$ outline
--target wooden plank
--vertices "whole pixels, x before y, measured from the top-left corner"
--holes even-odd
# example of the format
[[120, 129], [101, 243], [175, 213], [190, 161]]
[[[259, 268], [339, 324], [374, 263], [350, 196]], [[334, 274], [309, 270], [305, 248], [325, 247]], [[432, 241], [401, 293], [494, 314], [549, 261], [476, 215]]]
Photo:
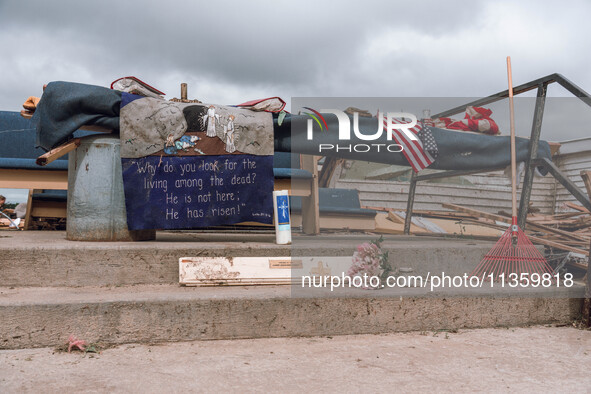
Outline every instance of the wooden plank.
[[[1, 219], [0, 217], [0, 227], [6, 227], [6, 228], [11, 230], [15, 228], [14, 227], [10, 228], [10, 227], [12, 224], [13, 223], [9, 220], [2, 217]], [[19, 224], [18, 225], [19, 229], [24, 230], [25, 228], [25, 224], [26, 224], [24, 220], [21, 220]]]
[[434, 224], [445, 230], [447, 234], [466, 236], [474, 236], [495, 238], [499, 238], [503, 233], [504, 229], [493, 228], [475, 220], [457, 219], [428, 219]]
[[584, 185], [589, 196], [591, 196], [591, 171], [587, 170], [584, 170], [580, 172], [581, 179], [582, 177], [584, 184]]
[[318, 177], [319, 181], [318, 180], [319, 187], [329, 187], [332, 178], [334, 174], [336, 169], [343, 164], [345, 160], [331, 157], [325, 157], [325, 160], [319, 173]]
[[[388, 215], [385, 213], [378, 213], [375, 218], [375, 232], [385, 234], [404, 234], [404, 224], [399, 223], [395, 223], [388, 219]], [[412, 234], [431, 234], [431, 233], [411, 223], [410, 232]]]
[[36, 164], [42, 166], [46, 165], [63, 156], [79, 147], [81, 142], [81, 138], [76, 138], [40, 156], [36, 160]]
[[[319, 220], [319, 227], [325, 229], [339, 229], [361, 231], [374, 231], [376, 227], [375, 218], [368, 216], [357, 216], [348, 214], [340, 216], [336, 215], [322, 215], [321, 213]], [[303, 221], [302, 226], [303, 228]]]
[[63, 218], [67, 218], [67, 207], [65, 202], [53, 201], [37, 201], [33, 200], [33, 204], [32, 209], [28, 209], [33, 217], [38, 217]]
[[312, 180], [310, 179], [286, 179], [282, 178], [280, 179], [275, 179], [274, 190], [288, 190], [290, 196], [301, 196], [303, 197], [310, 196]]
[[387, 215], [388, 219], [395, 223], [405, 224], [404, 223], [404, 219], [397, 215], [393, 212], [392, 211], [388, 211]]
[[578, 204], [576, 204], [573, 202], [566, 202], [565, 205], [570, 208], [573, 209], [574, 209], [580, 212], [589, 213], [589, 210], [583, 206]]
[[34, 189], [29, 189], [27, 201], [27, 207], [25, 217], [25, 225], [24, 230], [29, 230], [31, 227], [31, 214], [32, 200], [32, 196], [34, 193]]
[[301, 165], [302, 169], [312, 173], [313, 178], [309, 184], [310, 188], [308, 196], [302, 198], [302, 231], [306, 234], [318, 234], [320, 231], [319, 195], [318, 176], [318, 163], [319, 156], [303, 155], [301, 157]]
[[557, 142], [548, 142], [549, 146], [550, 144], [551, 156], [555, 156], [559, 151], [561, 146], [561, 144]]
[[300, 284], [305, 277], [345, 274], [352, 263], [352, 256], [312, 256], [300, 257], [280, 256], [278, 257], [183, 257], [179, 259], [179, 281], [180, 285], [197, 286], [243, 285], [268, 285], [277, 284], [281, 285]]
[[51, 170], [35, 170], [13, 169], [8, 169], [0, 168], [0, 188], [29, 189], [44, 189], [67, 190], [68, 182], [68, 175], [67, 170], [61, 170], [57, 171]]
[[[557, 242], [538, 237], [530, 235], [527, 235], [529, 239], [543, 245], [548, 246], [562, 250], [569, 251], [587, 256], [589, 256], [589, 252], [585, 250], [567, 245]], [[569, 262], [569, 264], [582, 269], [587, 269], [587, 265], [582, 264], [574, 262]], [[494, 225], [490, 226], [495, 227], [502, 229], [502, 226]]]
[[391, 210], [390, 208], [381, 207], [367, 206], [361, 205], [361, 208], [364, 209], [368, 209], [378, 211], [387, 212]]
[[[530, 235], [527, 237], [532, 241], [537, 242], [541, 244], [563, 250], [581, 254], [589, 257], [589, 251], [582, 249], [569, 246], [562, 243], [559, 243], [547, 240], [546, 239]], [[587, 268], [587, 265], [580, 265], [581, 268]]]
[[[474, 215], [474, 216], [486, 218], [491, 220], [498, 221], [505, 223], [511, 223], [511, 218], [503, 216], [480, 211], [461, 206], [454, 204], [447, 203], [443, 203], [442, 206], [462, 212]], [[535, 223], [528, 220], [526, 223], [530, 226], [531, 229], [536, 229], [544, 232], [553, 234], [557, 234], [578, 240], [586, 240], [586, 237], [581, 236], [573, 233], [558, 229], [552, 228]]]

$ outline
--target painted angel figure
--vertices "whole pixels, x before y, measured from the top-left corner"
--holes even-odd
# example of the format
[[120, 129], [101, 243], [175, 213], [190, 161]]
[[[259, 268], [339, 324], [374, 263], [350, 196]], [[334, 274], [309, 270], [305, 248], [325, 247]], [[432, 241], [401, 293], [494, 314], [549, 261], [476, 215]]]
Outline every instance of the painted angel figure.
[[212, 104], [208, 108], [207, 114], [203, 116], [203, 121], [207, 126], [206, 131], [206, 135], [209, 137], [216, 137], [215, 123], [217, 121], [219, 125], [220, 122], [219, 115], [215, 113], [215, 108]]
[[229, 115], [228, 122], [226, 126], [224, 126], [224, 130], [226, 143], [226, 147], [225, 148], [228, 153], [232, 153], [236, 151], [236, 148], [234, 142], [234, 134], [235, 130], [234, 123], [235, 116], [233, 115]]

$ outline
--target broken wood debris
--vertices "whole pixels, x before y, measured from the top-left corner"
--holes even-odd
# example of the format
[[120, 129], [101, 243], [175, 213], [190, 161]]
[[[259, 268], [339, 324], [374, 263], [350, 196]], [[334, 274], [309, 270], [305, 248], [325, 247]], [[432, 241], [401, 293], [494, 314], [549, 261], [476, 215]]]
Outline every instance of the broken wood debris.
[[[565, 204], [564, 208], [574, 210], [574, 212], [563, 212], [552, 215], [545, 215], [538, 213], [530, 213], [527, 217], [525, 232], [533, 242], [557, 250], [570, 252], [576, 255], [577, 259], [569, 259], [567, 264], [582, 269], [586, 269], [587, 265], [584, 261], [589, 255], [589, 245], [591, 241], [591, 213], [585, 208], [580, 205], [570, 202]], [[443, 235], [431, 229], [441, 227], [449, 235], [458, 235], [479, 238], [485, 237], [492, 238], [498, 237], [494, 231], [500, 234], [511, 224], [511, 214], [501, 211], [496, 214], [482, 211], [454, 204], [443, 203], [442, 207], [450, 211], [420, 210], [414, 210], [412, 218], [419, 217], [423, 218], [423, 222], [414, 221], [410, 234], [421, 235]], [[403, 221], [404, 213], [386, 208], [366, 207], [387, 213], [381, 223], [376, 229], [378, 233], [382, 227], [393, 228], [387, 233], [400, 233]], [[434, 226], [424, 225], [431, 222]], [[456, 230], [461, 227], [461, 231]]]
[[[586, 249], [591, 240], [589, 229], [591, 222], [591, 215], [581, 206], [577, 206], [577, 212], [561, 213], [550, 215], [529, 214], [527, 218], [525, 231], [530, 239], [536, 243], [557, 249], [576, 253], [588, 257], [590, 252]], [[456, 212], [437, 212], [439, 217], [444, 216], [485, 224], [492, 227], [505, 228], [511, 221], [510, 214], [503, 212], [496, 214], [488, 213], [454, 204], [443, 203], [442, 206]], [[575, 262], [570, 264], [580, 268], [587, 268], [586, 264]], [[574, 209], [577, 204], [569, 203], [569, 208]], [[572, 231], [584, 229], [586, 231]]]

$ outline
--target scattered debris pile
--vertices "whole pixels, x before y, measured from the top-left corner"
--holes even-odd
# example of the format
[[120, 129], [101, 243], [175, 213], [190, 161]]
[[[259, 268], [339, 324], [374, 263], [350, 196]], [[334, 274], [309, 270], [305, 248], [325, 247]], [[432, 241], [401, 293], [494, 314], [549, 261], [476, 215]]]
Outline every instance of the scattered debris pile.
[[[547, 246], [549, 256], [557, 256], [564, 255], [563, 251], [569, 252], [566, 263], [572, 266], [583, 269], [587, 268], [586, 261], [589, 255], [589, 248], [591, 241], [591, 214], [585, 207], [572, 203], [566, 203], [564, 207], [575, 211], [553, 214], [555, 215], [543, 215], [538, 213], [528, 214], [525, 229], [527, 236], [536, 244]], [[451, 220], [467, 225], [475, 225], [481, 227], [486, 227], [503, 231], [511, 224], [511, 214], [503, 211], [494, 214], [473, 209], [454, 204], [442, 203], [442, 207], [452, 211], [416, 211], [415, 214], [426, 218], [433, 218]], [[465, 235], [471, 235], [467, 231]]]
[[[572, 267], [586, 270], [591, 240], [591, 214], [587, 209], [577, 204], [568, 202], [562, 208], [573, 210], [552, 215], [545, 215], [538, 213], [534, 213], [535, 209], [531, 209], [526, 221], [525, 232], [534, 244], [546, 246], [546, 256], [549, 261], [553, 261], [558, 267], [567, 264]], [[496, 214], [485, 212], [454, 204], [444, 203], [441, 206], [449, 211], [419, 210], [414, 210], [411, 224], [410, 233], [414, 235], [445, 236], [462, 236], [476, 239], [497, 240], [511, 224], [511, 213], [502, 211]], [[373, 207], [370, 208], [383, 212], [376, 215], [376, 233], [402, 234], [404, 227], [405, 212]]]

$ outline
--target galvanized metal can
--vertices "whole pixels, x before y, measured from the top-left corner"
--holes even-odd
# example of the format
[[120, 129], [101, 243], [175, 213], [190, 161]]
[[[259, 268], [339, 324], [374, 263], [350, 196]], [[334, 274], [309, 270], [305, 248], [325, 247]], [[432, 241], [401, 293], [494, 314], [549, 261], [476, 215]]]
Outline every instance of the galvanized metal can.
[[68, 240], [86, 241], [130, 241], [151, 240], [155, 239], [155, 230], [128, 231], [127, 223], [120, 154], [120, 140], [118, 136], [110, 135], [98, 135], [82, 139], [81, 145], [74, 151], [69, 154], [68, 178], [67, 227], [66, 236]]

